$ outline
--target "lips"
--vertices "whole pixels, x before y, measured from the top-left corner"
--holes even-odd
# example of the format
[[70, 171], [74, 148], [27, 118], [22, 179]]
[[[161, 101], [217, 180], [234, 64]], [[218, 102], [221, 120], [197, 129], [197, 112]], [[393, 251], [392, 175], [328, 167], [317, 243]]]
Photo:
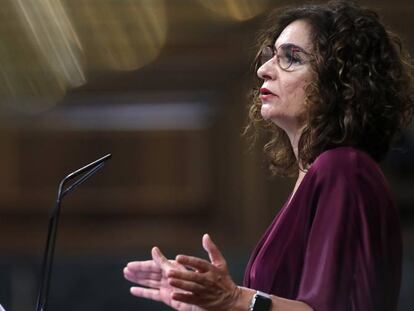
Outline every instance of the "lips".
[[271, 92], [271, 91], [266, 88], [260, 88], [260, 94], [263, 95], [275, 95], [275, 94]]
[[264, 88], [260, 88], [260, 99], [263, 101], [269, 100], [274, 97], [277, 96], [277, 95], [269, 90], [270, 89]]

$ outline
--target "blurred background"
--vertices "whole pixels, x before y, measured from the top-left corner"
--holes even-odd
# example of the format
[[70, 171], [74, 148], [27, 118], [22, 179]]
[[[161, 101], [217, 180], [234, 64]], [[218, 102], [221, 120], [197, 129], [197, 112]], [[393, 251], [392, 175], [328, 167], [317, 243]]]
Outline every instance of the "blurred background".
[[[163, 305], [129, 296], [129, 282], [123, 280], [122, 269], [128, 261], [149, 258], [151, 246], [158, 245], [170, 256], [187, 253], [204, 256], [201, 245], [201, 235], [208, 231], [227, 257], [234, 280], [240, 282], [251, 250], [291, 190], [293, 179], [270, 178], [259, 147], [249, 151], [248, 141], [240, 135], [246, 120], [247, 95], [253, 76], [251, 62], [255, 52], [255, 39], [267, 10], [300, 1], [253, 0], [0, 0], [0, 302], [7, 310], [20, 311], [34, 310], [49, 214], [54, 204], [59, 180], [70, 172], [108, 153], [114, 156], [103, 170], [64, 200], [56, 248], [54, 273], [51, 282], [49, 310], [170, 310]], [[404, 269], [399, 311], [413, 310], [414, 292], [414, 130], [411, 126], [382, 166], [394, 192], [401, 215], [404, 237]], [[399, 33], [413, 55], [414, 51], [414, 6], [410, 0], [376, 1], [359, 2], [377, 10], [389, 28]]]

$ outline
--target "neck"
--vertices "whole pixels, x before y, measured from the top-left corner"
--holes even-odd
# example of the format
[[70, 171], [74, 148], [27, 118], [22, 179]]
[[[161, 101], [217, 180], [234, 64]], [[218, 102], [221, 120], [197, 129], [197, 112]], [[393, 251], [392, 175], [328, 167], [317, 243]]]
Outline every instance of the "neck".
[[301, 136], [302, 130], [298, 130], [294, 132], [286, 132], [290, 141], [293, 151], [297, 160], [298, 160], [298, 144]]

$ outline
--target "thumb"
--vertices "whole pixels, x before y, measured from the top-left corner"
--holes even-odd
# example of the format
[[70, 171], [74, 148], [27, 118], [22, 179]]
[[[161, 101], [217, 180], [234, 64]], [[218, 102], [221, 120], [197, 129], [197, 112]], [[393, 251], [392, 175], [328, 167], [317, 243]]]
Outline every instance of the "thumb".
[[158, 247], [153, 247], [151, 251], [152, 257], [156, 264], [162, 269], [171, 268], [171, 264], [167, 258], [166, 258]]
[[210, 259], [211, 263], [216, 266], [222, 266], [226, 264], [226, 262], [223, 256], [218, 248], [211, 238], [208, 234], [204, 234], [202, 239], [202, 243], [203, 247], [208, 254]]

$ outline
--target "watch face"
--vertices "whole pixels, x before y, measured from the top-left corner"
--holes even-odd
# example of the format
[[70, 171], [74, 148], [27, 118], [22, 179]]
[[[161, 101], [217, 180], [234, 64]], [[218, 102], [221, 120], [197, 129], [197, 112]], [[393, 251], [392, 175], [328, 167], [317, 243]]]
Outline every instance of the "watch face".
[[253, 307], [253, 311], [269, 311], [272, 305], [272, 300], [269, 295], [266, 294], [261, 292], [257, 292], [255, 296], [256, 296], [256, 298]]
[[258, 291], [254, 296], [252, 301], [252, 305], [251, 306], [250, 311], [269, 311], [271, 307], [272, 303], [272, 301], [269, 295]]

